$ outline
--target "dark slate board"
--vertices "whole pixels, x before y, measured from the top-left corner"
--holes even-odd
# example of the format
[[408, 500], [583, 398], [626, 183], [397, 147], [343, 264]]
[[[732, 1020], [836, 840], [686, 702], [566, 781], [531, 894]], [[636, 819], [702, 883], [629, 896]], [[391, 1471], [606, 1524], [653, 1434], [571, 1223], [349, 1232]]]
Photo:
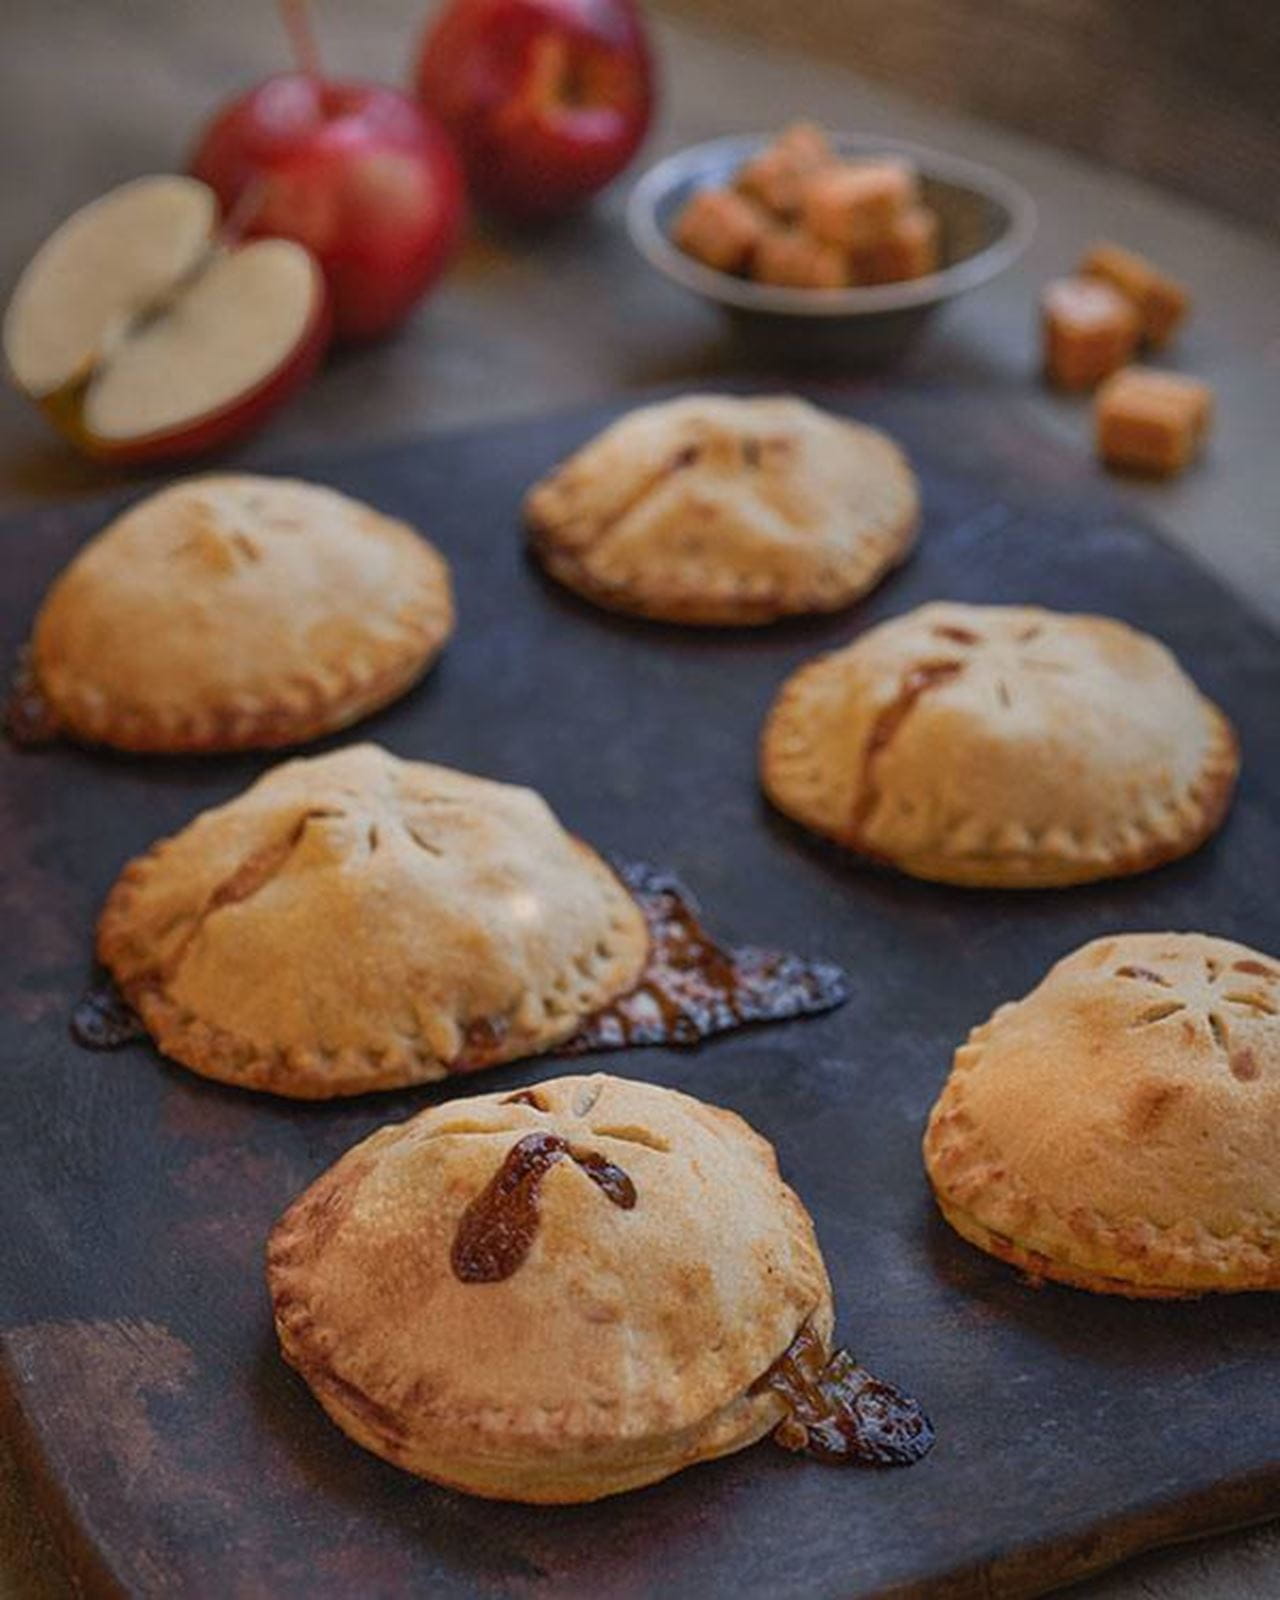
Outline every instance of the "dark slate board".
[[[1077, 943], [1108, 930], [1202, 928], [1280, 952], [1280, 653], [1275, 636], [1203, 573], [1157, 542], [1083, 460], [1030, 431], [1013, 397], [992, 391], [859, 389], [842, 402], [905, 440], [925, 478], [927, 526], [917, 558], [854, 614], [757, 633], [692, 633], [607, 618], [552, 588], [523, 561], [516, 514], [523, 487], [620, 407], [396, 445], [308, 465], [311, 473], [420, 523], [455, 563], [460, 635], [429, 683], [360, 731], [396, 751], [538, 786], [569, 825], [606, 850], [676, 868], [697, 891], [722, 935], [833, 956], [848, 965], [855, 999], [830, 1017], [723, 1039], [690, 1054], [657, 1050], [601, 1058], [607, 1069], [679, 1086], [738, 1110], [777, 1143], [783, 1167], [813, 1212], [837, 1290], [843, 1335], [861, 1357], [927, 1402], [940, 1442], [925, 1464], [896, 1474], [823, 1469], [766, 1445], [597, 1507], [545, 1510], [487, 1504], [419, 1483], [360, 1451], [335, 1430], [276, 1355], [260, 1268], [263, 1238], [286, 1201], [360, 1136], [450, 1093], [517, 1087], [559, 1069], [533, 1061], [452, 1086], [316, 1108], [221, 1089], [160, 1062], [146, 1045], [94, 1057], [70, 1045], [65, 1018], [85, 975], [94, 913], [123, 861], [243, 786], [269, 759], [134, 760], [68, 749], [0, 758], [5, 898], [0, 1309], [9, 1421], [43, 1482], [80, 1576], [92, 1587], [171, 1595], [708, 1596], [1000, 1595], [1034, 1593], [1156, 1542], [1280, 1512], [1280, 1320], [1268, 1296], [1169, 1305], [1131, 1304], [1026, 1283], [957, 1240], [933, 1213], [918, 1155], [921, 1124], [964, 1031]], [[1106, 610], [1161, 634], [1239, 725], [1246, 757], [1242, 789], [1225, 834], [1193, 859], [1133, 881], [1065, 892], [998, 896], [927, 886], [847, 863], [767, 812], [754, 783], [756, 730], [777, 683], [799, 661], [880, 618], [936, 596]], [[110, 507], [83, 504], [14, 520], [0, 530], [3, 648], [17, 647], [44, 586]]]

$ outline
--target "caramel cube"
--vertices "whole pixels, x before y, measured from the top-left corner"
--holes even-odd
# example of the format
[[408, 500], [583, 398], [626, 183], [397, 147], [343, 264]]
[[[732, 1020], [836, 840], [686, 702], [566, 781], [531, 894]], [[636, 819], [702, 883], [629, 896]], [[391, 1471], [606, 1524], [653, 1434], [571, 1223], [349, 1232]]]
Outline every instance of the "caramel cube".
[[681, 210], [672, 230], [672, 239], [681, 250], [706, 265], [724, 272], [743, 272], [765, 231], [765, 222], [758, 209], [740, 195], [726, 189], [707, 188], [695, 193]]
[[755, 251], [753, 277], [759, 282], [779, 286], [810, 288], [838, 288], [848, 285], [849, 275], [846, 257], [841, 251], [814, 238], [800, 229], [787, 228], [768, 230]]
[[815, 124], [801, 122], [790, 126], [770, 144], [740, 168], [735, 178], [735, 186], [739, 192], [782, 219], [791, 220], [799, 211], [803, 181], [806, 176], [833, 162], [835, 158], [824, 134]]
[[1160, 475], [1172, 475], [1184, 469], [1196, 455], [1207, 434], [1212, 414], [1212, 391], [1208, 385], [1185, 376], [1137, 367], [1126, 367], [1104, 381], [1095, 398], [1095, 419], [1098, 452], [1107, 465]]
[[849, 252], [866, 251], [888, 237], [900, 215], [917, 201], [917, 179], [913, 168], [903, 161], [887, 160], [878, 162], [842, 163], [824, 168], [808, 176], [803, 182], [801, 210], [803, 225], [820, 240]]
[[1185, 287], [1165, 274], [1139, 254], [1107, 242], [1099, 242], [1092, 247], [1083, 259], [1078, 270], [1085, 275], [1101, 279], [1111, 284], [1132, 301], [1138, 311], [1143, 341], [1157, 349], [1169, 340], [1185, 318], [1190, 306], [1189, 293]]
[[789, 161], [799, 170], [813, 170], [836, 159], [824, 132], [816, 123], [800, 121], [791, 124], [777, 137], [772, 148], [780, 157]]
[[888, 232], [880, 242], [855, 255], [855, 277], [861, 284], [882, 284], [922, 277], [937, 270], [940, 264], [940, 220], [936, 212], [924, 205], [914, 205], [902, 212], [893, 222]]
[[1138, 312], [1129, 298], [1102, 278], [1070, 277], [1050, 281], [1041, 293], [1041, 312], [1045, 373], [1051, 382], [1064, 389], [1075, 390], [1090, 388], [1131, 360], [1139, 340], [1140, 326]]

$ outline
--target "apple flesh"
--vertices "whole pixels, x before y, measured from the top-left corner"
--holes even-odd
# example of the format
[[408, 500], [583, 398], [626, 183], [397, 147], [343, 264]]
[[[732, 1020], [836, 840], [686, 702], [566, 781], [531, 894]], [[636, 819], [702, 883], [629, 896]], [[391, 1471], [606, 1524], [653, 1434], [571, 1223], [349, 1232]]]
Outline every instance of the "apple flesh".
[[328, 311], [323, 276], [305, 249], [285, 240], [227, 243], [217, 237], [217, 199], [207, 187], [187, 177], [145, 178], [117, 189], [76, 213], [52, 235], [25, 270], [5, 314], [3, 348], [15, 382], [75, 444], [93, 457], [119, 463], [151, 461], [213, 450], [251, 429], [307, 379], [324, 354], [328, 336]]
[[452, 0], [424, 38], [417, 70], [418, 95], [453, 135], [475, 197], [497, 214], [522, 223], [546, 221], [579, 207], [623, 170], [642, 142], [653, 114], [654, 88], [651, 55], [642, 21], [633, 0]]
[[227, 213], [236, 216], [245, 235], [289, 238], [305, 246], [319, 262], [328, 282], [337, 337], [351, 341], [379, 336], [401, 321], [445, 269], [460, 239], [465, 211], [462, 174], [446, 134], [412, 99], [383, 86], [331, 81], [312, 73], [274, 76], [226, 106], [205, 130], [190, 162], [191, 172], [214, 190]]
[[87, 376], [114, 339], [198, 264], [209, 248], [216, 227], [217, 203], [208, 187], [179, 177], [145, 177], [122, 186], [77, 211], [47, 239], [19, 281], [6, 313], [3, 338], [6, 357], [17, 383], [39, 400]]

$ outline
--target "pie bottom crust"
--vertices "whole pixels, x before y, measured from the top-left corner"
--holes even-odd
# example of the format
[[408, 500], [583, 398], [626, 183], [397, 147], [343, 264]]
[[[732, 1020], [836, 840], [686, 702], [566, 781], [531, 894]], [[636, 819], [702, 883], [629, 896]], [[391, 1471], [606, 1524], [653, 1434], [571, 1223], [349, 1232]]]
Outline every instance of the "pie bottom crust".
[[[381, 1054], [368, 1050], [327, 1051], [314, 1047], [281, 1047], [268, 1051], [248, 1039], [200, 1018], [172, 1001], [159, 988], [130, 986], [124, 995], [140, 1016], [156, 1049], [165, 1057], [209, 1079], [239, 1087], [265, 1091], [293, 1099], [321, 1100], [430, 1083], [453, 1075], [448, 1065], [428, 1049], [416, 1051], [403, 1047]], [[565, 1026], [566, 1037], [578, 1027], [576, 1016]], [[553, 1047], [551, 1043], [529, 1048], [528, 1055]]]
[[317, 679], [293, 682], [288, 698], [237, 706], [209, 707], [166, 719], [140, 712], [121, 713], [72, 694], [59, 701], [50, 700], [59, 732], [77, 741], [141, 753], [179, 752], [202, 753], [248, 749], [273, 749], [303, 743], [340, 730], [384, 707], [408, 691], [433, 665], [447, 639], [451, 625], [447, 620], [442, 630], [410, 655], [401, 656], [371, 673], [357, 673], [348, 668], [340, 685], [325, 684]]
[[409, 1440], [385, 1418], [379, 1426], [376, 1410], [357, 1389], [305, 1363], [284, 1343], [285, 1358], [299, 1370], [332, 1421], [357, 1444], [409, 1472], [443, 1486], [487, 1499], [546, 1505], [587, 1503], [655, 1483], [689, 1466], [742, 1450], [764, 1438], [783, 1417], [782, 1403], [771, 1395], [741, 1396], [696, 1427], [677, 1433], [629, 1442], [588, 1446], [573, 1458], [551, 1453], [541, 1458], [527, 1454], [443, 1449], [428, 1437]]
[[665, 595], [638, 585], [605, 583], [593, 577], [582, 559], [558, 546], [553, 533], [531, 517], [528, 530], [535, 555], [549, 576], [591, 603], [610, 612], [662, 622], [700, 626], [763, 626], [787, 617], [836, 612], [847, 609], [873, 589], [912, 553], [920, 521], [914, 512], [878, 535], [876, 547], [857, 562], [849, 561], [849, 573], [841, 582], [822, 587], [770, 585], [756, 589], [747, 578], [721, 575], [698, 590], [695, 585]]
[[584, 1019], [574, 1011], [553, 1028], [549, 1024], [525, 1037], [511, 1030], [504, 1036], [500, 1052], [458, 1066], [445, 1061], [428, 1049], [417, 1050], [401, 1045], [379, 1052], [367, 1049], [322, 1050], [318, 1047], [281, 1047], [271, 1050], [202, 1019], [175, 1003], [156, 987], [129, 986], [124, 995], [142, 1019], [155, 1047], [162, 1055], [207, 1078], [239, 1087], [265, 1091], [291, 1098], [319, 1100], [420, 1085], [543, 1054], [573, 1036]]
[[[1046, 1244], [1052, 1236], [1072, 1241], [1077, 1255], [1052, 1255], [990, 1226], [942, 1192], [934, 1165], [958, 1149], [937, 1137], [932, 1127], [926, 1141], [926, 1160], [937, 1203], [946, 1221], [969, 1243], [1025, 1272], [1033, 1280], [1051, 1280], [1094, 1292], [1144, 1299], [1189, 1299], [1208, 1294], [1280, 1290], [1280, 1261], [1255, 1242], [1242, 1236], [1218, 1237], [1203, 1229], [1192, 1230], [1192, 1238], [1180, 1237], [1140, 1217], [1114, 1221], [1082, 1207], [1065, 1216], [1050, 1212], [1019, 1184], [1009, 1179], [993, 1187], [991, 1179], [983, 1185], [995, 1211], [1012, 1218], [1037, 1213], [1043, 1223], [1040, 1236]], [[1101, 1264], [1096, 1269], [1079, 1258], [1092, 1257]], [[951, 1174], [961, 1184], [967, 1184], [964, 1171]], [[967, 1186], [972, 1193], [974, 1173], [969, 1173]], [[986, 1164], [978, 1160], [976, 1173]]]
[[[772, 1393], [742, 1393], [688, 1429], [630, 1439], [532, 1440], [492, 1433], [487, 1439], [475, 1429], [451, 1431], [436, 1420], [415, 1434], [397, 1415], [338, 1374], [317, 1346], [310, 1315], [300, 1301], [276, 1302], [276, 1327], [285, 1360], [299, 1372], [333, 1422], [357, 1444], [404, 1470], [448, 1488], [489, 1499], [547, 1505], [587, 1503], [655, 1483], [687, 1467], [740, 1451], [763, 1439], [782, 1419], [786, 1408]], [[829, 1296], [806, 1317], [829, 1343], [833, 1328], [833, 1311]], [[287, 1241], [272, 1240], [271, 1252], [287, 1251]]]
[[961, 1207], [952, 1205], [936, 1194], [938, 1206], [944, 1218], [960, 1236], [981, 1250], [1021, 1270], [1036, 1285], [1048, 1280], [1085, 1290], [1135, 1299], [1193, 1299], [1214, 1291], [1211, 1286], [1185, 1288], [1139, 1282], [1131, 1279], [1094, 1272], [1076, 1264], [1055, 1259], [986, 1227]]

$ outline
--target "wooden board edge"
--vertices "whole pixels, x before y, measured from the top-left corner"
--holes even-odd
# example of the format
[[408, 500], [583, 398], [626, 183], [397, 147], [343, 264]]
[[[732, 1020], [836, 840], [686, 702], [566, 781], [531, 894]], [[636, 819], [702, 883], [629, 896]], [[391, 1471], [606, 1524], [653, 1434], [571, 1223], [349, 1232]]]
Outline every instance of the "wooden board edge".
[[1156, 1503], [1118, 1514], [1086, 1531], [1067, 1534], [1049, 1542], [1017, 1548], [993, 1560], [982, 1560], [948, 1574], [879, 1591], [876, 1600], [1030, 1600], [1111, 1570], [1140, 1555], [1266, 1524], [1280, 1517], [1280, 1463], [1268, 1470], [1212, 1485], [1195, 1496]]
[[49, 1546], [58, 1554], [67, 1590], [88, 1600], [127, 1600], [127, 1592], [107, 1565], [89, 1533], [69, 1503], [34, 1426], [21, 1401], [22, 1383], [13, 1369], [4, 1334], [0, 1333], [0, 1425], [21, 1475], [27, 1501], [40, 1522]]

